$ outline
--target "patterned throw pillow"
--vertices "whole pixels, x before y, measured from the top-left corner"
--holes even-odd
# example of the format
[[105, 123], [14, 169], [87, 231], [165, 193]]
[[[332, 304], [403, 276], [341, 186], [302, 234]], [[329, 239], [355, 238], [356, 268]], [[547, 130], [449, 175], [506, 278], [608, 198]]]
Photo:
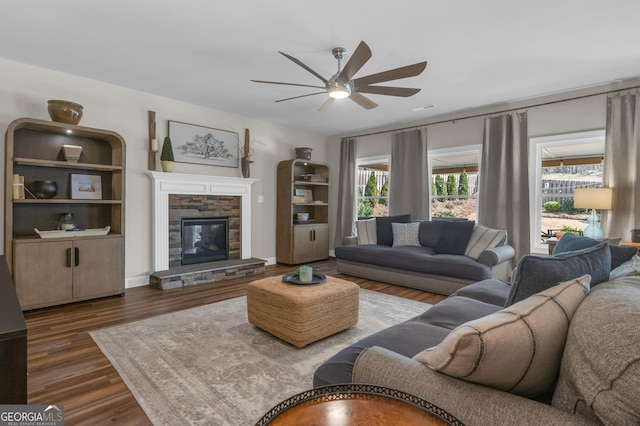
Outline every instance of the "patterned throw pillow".
[[405, 223], [396, 223], [392, 223], [393, 239], [393, 247], [406, 246], [421, 246], [419, 239], [419, 222]]
[[507, 238], [507, 231], [503, 229], [493, 229], [480, 225], [476, 225], [472, 233], [466, 248], [464, 255], [472, 258], [477, 259], [483, 251], [499, 246], [505, 243]]
[[576, 310], [589, 291], [590, 276], [584, 276], [559, 284], [500, 311], [476, 320], [470, 321], [457, 327], [438, 346], [421, 351], [413, 358], [434, 370], [447, 375], [527, 397], [541, 395], [551, 390], [558, 374], [570, 321]]

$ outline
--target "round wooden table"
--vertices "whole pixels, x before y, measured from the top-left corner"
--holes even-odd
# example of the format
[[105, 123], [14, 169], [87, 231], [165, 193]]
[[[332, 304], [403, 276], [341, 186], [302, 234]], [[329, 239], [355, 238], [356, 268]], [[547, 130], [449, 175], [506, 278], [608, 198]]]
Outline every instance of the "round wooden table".
[[297, 394], [275, 406], [257, 422], [256, 426], [270, 425], [275, 426], [299, 426], [306, 425], [329, 426], [362, 425], [376, 426], [431, 425], [463, 425], [455, 417], [431, 403], [418, 397], [399, 391], [379, 386], [360, 384], [344, 384], [317, 388]]

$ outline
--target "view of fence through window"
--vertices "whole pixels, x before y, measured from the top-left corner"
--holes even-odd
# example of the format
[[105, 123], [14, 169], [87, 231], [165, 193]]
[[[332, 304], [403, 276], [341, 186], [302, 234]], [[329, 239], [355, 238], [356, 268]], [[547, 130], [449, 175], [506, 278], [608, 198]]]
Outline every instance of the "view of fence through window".
[[471, 220], [476, 220], [476, 209], [478, 190], [478, 173], [475, 171], [471, 172], [464, 169], [460, 172], [456, 173], [438, 173], [435, 171], [432, 175], [431, 201], [432, 217], [436, 217], [465, 218]]
[[389, 175], [388, 170], [381, 170], [385, 167], [376, 168], [365, 166], [359, 166], [356, 177], [357, 187], [357, 202], [358, 209], [357, 214], [358, 218], [388, 216], [388, 205]]
[[581, 234], [587, 224], [588, 210], [574, 208], [574, 193], [576, 188], [587, 188], [602, 187], [603, 164], [588, 164], [586, 165], [578, 165], [547, 167], [542, 167], [542, 206], [540, 206], [542, 213], [540, 230], [542, 238], [554, 236], [558, 231]]

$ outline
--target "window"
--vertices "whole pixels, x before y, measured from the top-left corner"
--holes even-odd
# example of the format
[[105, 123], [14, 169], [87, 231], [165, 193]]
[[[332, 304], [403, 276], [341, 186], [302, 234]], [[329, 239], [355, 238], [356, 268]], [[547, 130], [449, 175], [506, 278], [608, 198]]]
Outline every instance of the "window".
[[531, 251], [535, 253], [547, 253], [546, 239], [555, 236], [557, 232], [569, 232], [580, 234], [587, 225], [588, 212], [583, 209], [575, 209], [573, 205], [573, 194], [576, 188], [602, 187], [605, 130], [593, 131], [531, 138], [529, 147], [531, 191], [530, 199], [532, 227], [531, 240]]
[[362, 158], [356, 161], [356, 183], [357, 205], [357, 218], [387, 216], [388, 214], [390, 156], [379, 156]]
[[431, 178], [431, 218], [437, 217], [464, 218], [471, 220], [476, 220], [477, 214], [477, 209], [479, 166], [479, 161], [481, 153], [481, 145], [475, 145], [463, 147], [428, 151], [429, 174]]

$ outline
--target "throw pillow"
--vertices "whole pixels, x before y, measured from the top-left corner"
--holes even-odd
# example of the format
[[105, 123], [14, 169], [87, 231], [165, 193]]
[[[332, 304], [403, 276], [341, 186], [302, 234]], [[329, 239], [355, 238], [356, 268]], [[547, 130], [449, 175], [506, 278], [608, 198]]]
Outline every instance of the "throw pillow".
[[609, 276], [611, 261], [609, 246], [606, 242], [602, 242], [595, 246], [581, 250], [564, 253], [549, 257], [535, 256], [530, 255], [522, 257], [518, 263], [512, 283], [512, 287], [505, 306], [521, 301], [538, 292], [542, 291], [559, 283], [586, 274], [591, 275], [591, 286], [607, 281]]
[[376, 221], [375, 217], [370, 219], [358, 220], [356, 222], [356, 227], [358, 242], [359, 245], [366, 244], [377, 244], [376, 225]]
[[591, 238], [579, 236], [571, 233], [566, 233], [560, 238], [553, 249], [552, 254], [553, 255], [566, 252], [579, 250], [597, 245], [600, 242]]
[[406, 246], [421, 246], [418, 236], [419, 232], [419, 222], [413, 222], [411, 223], [392, 223], [393, 239], [393, 247]]
[[393, 240], [392, 223], [406, 223], [411, 222], [411, 214], [403, 214], [405, 215], [400, 215], [381, 217], [376, 217], [376, 223], [377, 245], [383, 245], [392, 246]]
[[463, 255], [467, 246], [475, 225], [475, 221], [443, 221], [441, 224], [441, 229], [440, 236], [434, 249], [435, 253], [446, 254]]
[[503, 245], [506, 241], [507, 235], [507, 231], [503, 229], [495, 229], [486, 227], [478, 224], [473, 230], [470, 238], [464, 253], [466, 256], [477, 259], [482, 252], [488, 249]]
[[611, 270], [615, 269], [626, 262], [637, 256], [638, 250], [636, 247], [630, 246], [610, 246], [611, 258]]
[[610, 281], [619, 278], [627, 276], [636, 276], [640, 275], [640, 257], [634, 255], [634, 259], [625, 262], [616, 268], [611, 271], [609, 278]]
[[443, 222], [431, 221], [421, 221], [419, 229], [419, 239], [422, 246], [432, 247], [432, 248], [436, 246], [439, 240]]
[[570, 321], [577, 308], [589, 291], [590, 276], [585, 275], [550, 288], [516, 304], [488, 316], [462, 324], [456, 328], [437, 346], [420, 352], [413, 358], [434, 370], [447, 375], [527, 397], [534, 397], [550, 391], [557, 377]]
[[578, 250], [594, 246], [605, 240], [610, 245], [611, 259], [611, 270], [615, 269], [627, 261], [633, 258], [633, 256], [637, 254], [637, 248], [629, 246], [620, 246], [619, 244], [622, 238], [608, 238], [594, 239], [586, 237], [583, 237], [572, 234], [565, 234], [560, 239], [554, 248], [552, 254], [555, 255], [566, 252]]

